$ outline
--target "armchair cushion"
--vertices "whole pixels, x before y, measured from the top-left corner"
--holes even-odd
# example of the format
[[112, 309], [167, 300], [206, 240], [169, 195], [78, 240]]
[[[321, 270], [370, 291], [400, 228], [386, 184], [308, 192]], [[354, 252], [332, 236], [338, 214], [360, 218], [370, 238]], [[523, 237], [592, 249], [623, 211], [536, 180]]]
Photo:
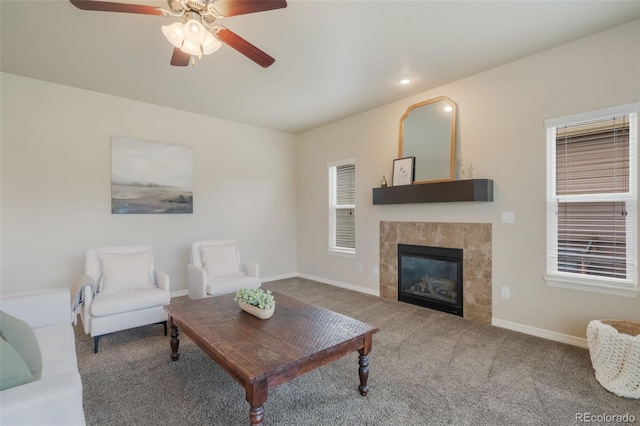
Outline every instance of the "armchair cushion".
[[209, 279], [207, 282], [206, 291], [208, 296], [216, 296], [235, 292], [241, 288], [259, 288], [261, 285], [261, 280], [256, 277], [244, 275], [239, 275], [237, 276], [221, 277]]
[[22, 357], [18, 353], [7, 341], [0, 337], [0, 390], [2, 390], [32, 382], [34, 378]]
[[99, 283], [99, 292], [105, 295], [118, 293], [122, 291], [136, 289], [149, 288], [153, 287], [152, 280], [149, 272], [152, 259], [152, 254], [150, 250], [136, 253], [100, 253], [102, 264], [102, 276]]
[[240, 268], [240, 261], [237, 246], [235, 242], [230, 242], [223, 245], [209, 245], [200, 247], [203, 265], [207, 275], [209, 278], [237, 275], [243, 274]]
[[91, 315], [95, 317], [111, 315], [139, 310], [157, 306], [161, 306], [170, 302], [170, 292], [154, 287], [153, 288], [139, 289], [113, 294], [99, 294], [93, 300], [90, 307]]
[[[32, 328], [24, 321], [8, 314], [4, 312], [0, 311], [0, 337], [7, 342], [16, 353], [23, 360], [34, 379], [40, 379], [42, 371], [42, 356], [38, 342]], [[12, 353], [10, 349], [6, 349], [8, 354]]]

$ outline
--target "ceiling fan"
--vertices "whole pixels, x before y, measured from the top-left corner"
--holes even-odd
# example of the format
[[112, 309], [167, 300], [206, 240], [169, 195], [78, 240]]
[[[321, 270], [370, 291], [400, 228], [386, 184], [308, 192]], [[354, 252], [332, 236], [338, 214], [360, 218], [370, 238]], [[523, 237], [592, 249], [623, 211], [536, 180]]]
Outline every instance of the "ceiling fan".
[[225, 27], [220, 25], [214, 25], [215, 20], [220, 18], [284, 8], [288, 5], [285, 0], [167, 0], [169, 9], [151, 6], [93, 0], [69, 0], [73, 5], [83, 10], [118, 12], [165, 16], [170, 16], [178, 18], [178, 22], [162, 27], [162, 31], [169, 42], [175, 46], [170, 64], [176, 66], [186, 66], [190, 63], [194, 65], [196, 56], [199, 58], [217, 51], [223, 42], [241, 53], [264, 68], [268, 67], [275, 62], [274, 58]]

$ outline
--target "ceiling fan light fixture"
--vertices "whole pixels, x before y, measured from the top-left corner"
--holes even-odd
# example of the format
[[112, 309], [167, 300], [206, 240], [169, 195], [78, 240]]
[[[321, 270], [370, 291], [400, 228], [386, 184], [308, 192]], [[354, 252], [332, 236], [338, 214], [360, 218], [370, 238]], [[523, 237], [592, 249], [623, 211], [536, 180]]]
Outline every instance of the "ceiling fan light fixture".
[[180, 48], [181, 52], [182, 51], [185, 53], [192, 55], [202, 56], [202, 52], [201, 45], [192, 43], [186, 39]]
[[185, 40], [197, 45], [203, 44], [206, 38], [208, 32], [204, 26], [201, 23], [194, 19], [191, 19], [184, 24], [184, 36]]
[[168, 41], [174, 46], [180, 48], [185, 40], [184, 33], [184, 28], [182, 22], [177, 22], [173, 24], [168, 26], [162, 26], [162, 31]]
[[205, 40], [202, 45], [202, 50], [205, 56], [206, 55], [213, 53], [221, 47], [222, 43], [211, 33], [208, 30]]

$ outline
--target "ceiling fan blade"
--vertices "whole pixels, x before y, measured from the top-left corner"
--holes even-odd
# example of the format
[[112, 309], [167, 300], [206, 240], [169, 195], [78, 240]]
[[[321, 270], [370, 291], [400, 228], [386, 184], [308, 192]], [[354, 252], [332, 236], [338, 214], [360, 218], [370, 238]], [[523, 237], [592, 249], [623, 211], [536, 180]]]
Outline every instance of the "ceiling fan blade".
[[186, 66], [188, 65], [191, 58], [191, 55], [182, 51], [178, 48], [176, 47], [173, 52], [170, 64], [174, 66]]
[[110, 2], [89, 0], [70, 0], [71, 3], [78, 8], [83, 10], [116, 12], [133, 13], [152, 15], [164, 15], [158, 8], [152, 6]]
[[264, 68], [268, 67], [274, 63], [275, 59], [244, 39], [225, 27], [219, 27], [215, 35], [223, 42], [233, 48], [258, 64]]
[[287, 7], [287, 2], [284, 0], [219, 0], [214, 3], [215, 8], [222, 16], [227, 17], [252, 13], [278, 9]]

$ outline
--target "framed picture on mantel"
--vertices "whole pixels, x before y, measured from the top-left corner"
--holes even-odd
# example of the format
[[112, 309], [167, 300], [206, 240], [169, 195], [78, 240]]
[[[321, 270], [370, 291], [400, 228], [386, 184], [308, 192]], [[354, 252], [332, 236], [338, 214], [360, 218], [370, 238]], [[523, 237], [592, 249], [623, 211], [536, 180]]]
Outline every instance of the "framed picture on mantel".
[[398, 159], [395, 159], [393, 165], [392, 186], [411, 185], [415, 178], [415, 157], [411, 156]]

